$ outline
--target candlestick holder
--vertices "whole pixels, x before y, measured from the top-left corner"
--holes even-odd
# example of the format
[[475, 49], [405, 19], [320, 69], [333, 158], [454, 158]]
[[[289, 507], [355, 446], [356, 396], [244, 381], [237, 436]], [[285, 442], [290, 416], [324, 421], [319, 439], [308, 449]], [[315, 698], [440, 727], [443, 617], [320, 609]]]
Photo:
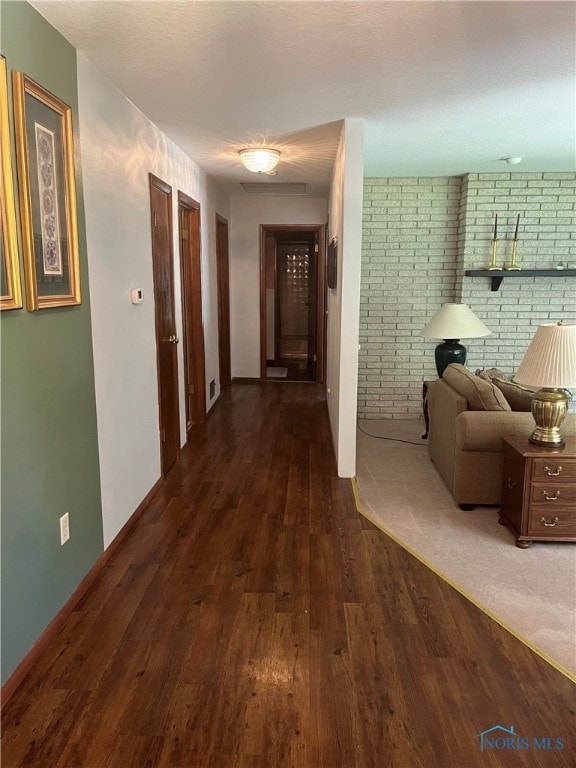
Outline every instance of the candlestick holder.
[[492, 241], [491, 262], [487, 269], [490, 270], [498, 270], [501, 268], [496, 264], [497, 252], [497, 245], [498, 241], [497, 238], [493, 238]]
[[513, 238], [513, 242], [511, 260], [510, 265], [504, 268], [508, 271], [519, 271], [521, 268], [516, 264], [517, 250], [517, 242], [518, 242], [517, 238]]

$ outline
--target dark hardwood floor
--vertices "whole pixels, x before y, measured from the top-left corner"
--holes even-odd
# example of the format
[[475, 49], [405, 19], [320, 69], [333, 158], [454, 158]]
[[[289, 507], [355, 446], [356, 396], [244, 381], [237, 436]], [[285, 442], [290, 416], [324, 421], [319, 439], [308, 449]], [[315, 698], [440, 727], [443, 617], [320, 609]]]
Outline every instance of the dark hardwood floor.
[[[575, 688], [570, 681], [515, 639], [356, 512], [350, 481], [336, 478], [325, 404], [315, 384], [236, 384], [226, 390], [205, 425], [200, 425], [164, 485], [3, 712], [2, 767], [59, 768], [410, 768], [465, 768], [471, 766], [575, 766]], [[498, 724], [529, 740], [529, 748], [480, 751], [478, 734]], [[533, 748], [533, 738], [565, 739], [564, 749]]]

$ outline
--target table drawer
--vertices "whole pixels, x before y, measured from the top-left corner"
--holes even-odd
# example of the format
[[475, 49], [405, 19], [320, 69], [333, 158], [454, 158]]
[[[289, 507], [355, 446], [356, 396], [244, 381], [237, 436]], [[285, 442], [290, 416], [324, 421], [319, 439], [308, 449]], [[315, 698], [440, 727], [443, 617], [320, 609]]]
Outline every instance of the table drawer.
[[563, 484], [556, 481], [547, 483], [532, 483], [530, 490], [530, 504], [539, 504], [547, 507], [551, 510], [557, 507], [564, 507], [576, 503], [576, 484]]
[[532, 468], [532, 480], [542, 482], [554, 478], [561, 482], [572, 482], [576, 481], [576, 459], [564, 459], [560, 456], [552, 456], [549, 458], [541, 458], [533, 459]]
[[548, 506], [538, 505], [529, 506], [528, 514], [527, 529], [527, 535], [550, 537], [574, 537], [576, 540], [576, 508], [560, 508], [553, 510]]

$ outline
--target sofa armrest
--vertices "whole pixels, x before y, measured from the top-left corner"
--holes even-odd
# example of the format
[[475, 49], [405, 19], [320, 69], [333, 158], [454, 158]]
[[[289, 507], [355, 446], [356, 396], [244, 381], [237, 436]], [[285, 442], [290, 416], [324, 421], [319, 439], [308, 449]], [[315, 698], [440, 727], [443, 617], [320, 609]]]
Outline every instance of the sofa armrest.
[[[521, 412], [468, 411], [458, 414], [456, 420], [456, 444], [458, 449], [465, 451], [498, 452], [503, 451], [502, 436], [529, 436], [533, 430], [535, 423], [531, 413]], [[573, 426], [572, 420], [567, 416], [563, 430], [564, 434], [572, 434]]]
[[429, 432], [428, 447], [429, 456], [448, 486], [452, 489], [453, 481], [455, 453], [456, 449], [455, 436], [455, 429], [456, 417], [467, 408], [467, 400], [441, 379], [429, 383], [428, 390]]

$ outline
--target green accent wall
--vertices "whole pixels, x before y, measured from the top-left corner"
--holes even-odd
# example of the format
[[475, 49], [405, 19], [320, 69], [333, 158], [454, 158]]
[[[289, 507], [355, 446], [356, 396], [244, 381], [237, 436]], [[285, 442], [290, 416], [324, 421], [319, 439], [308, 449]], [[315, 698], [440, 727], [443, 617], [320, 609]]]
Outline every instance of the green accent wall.
[[[103, 545], [98, 447], [84, 209], [79, 156], [75, 151], [82, 306], [29, 312], [25, 309], [3, 312], [0, 320], [1, 496], [2, 683], [8, 678], [102, 553]], [[6, 58], [10, 81], [12, 69], [21, 70], [72, 107], [76, 139], [78, 135], [76, 50], [26, 2], [0, 2], [0, 50]], [[71, 539], [60, 547], [59, 517], [69, 512]], [[10, 108], [11, 132], [14, 125]]]

